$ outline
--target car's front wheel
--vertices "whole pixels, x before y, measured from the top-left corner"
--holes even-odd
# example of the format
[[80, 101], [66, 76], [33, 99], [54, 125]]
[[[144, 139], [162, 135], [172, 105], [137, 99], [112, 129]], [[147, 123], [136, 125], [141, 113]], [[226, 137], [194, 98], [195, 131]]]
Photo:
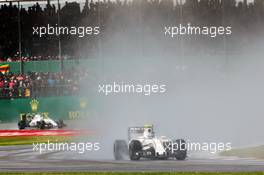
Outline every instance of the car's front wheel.
[[140, 142], [141, 141], [136, 140], [132, 140], [129, 145], [129, 154], [130, 160], [139, 160], [140, 158], [140, 153], [142, 150], [142, 146]]
[[19, 130], [21, 130], [25, 129], [26, 125], [26, 121], [22, 120], [18, 122], [18, 126]]

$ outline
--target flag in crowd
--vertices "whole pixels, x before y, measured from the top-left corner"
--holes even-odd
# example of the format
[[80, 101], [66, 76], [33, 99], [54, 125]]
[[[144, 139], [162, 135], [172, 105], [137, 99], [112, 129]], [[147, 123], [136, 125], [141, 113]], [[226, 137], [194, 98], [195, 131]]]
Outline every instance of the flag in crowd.
[[3, 74], [5, 74], [9, 72], [9, 65], [7, 64], [0, 64], [0, 72]]

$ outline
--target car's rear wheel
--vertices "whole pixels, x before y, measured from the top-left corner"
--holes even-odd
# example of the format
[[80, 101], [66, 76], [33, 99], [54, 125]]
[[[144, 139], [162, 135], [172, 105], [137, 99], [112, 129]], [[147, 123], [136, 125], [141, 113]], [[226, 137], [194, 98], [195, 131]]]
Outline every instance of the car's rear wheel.
[[63, 121], [64, 120], [60, 120], [56, 121], [56, 122], [58, 126], [58, 128], [63, 128], [65, 125]]
[[132, 140], [129, 145], [129, 154], [130, 160], [139, 160], [141, 156], [140, 157], [140, 153], [142, 150], [142, 146], [140, 142], [141, 141], [136, 140]]
[[175, 152], [175, 158], [178, 160], [185, 160], [187, 156], [187, 148], [185, 140], [181, 139], [177, 139], [174, 143], [174, 148], [173, 148]]
[[115, 160], [123, 160], [126, 155], [128, 154], [128, 150], [126, 141], [124, 140], [115, 140], [114, 145], [114, 156]]
[[45, 121], [43, 120], [38, 122], [37, 123], [37, 128], [41, 129], [45, 129]]

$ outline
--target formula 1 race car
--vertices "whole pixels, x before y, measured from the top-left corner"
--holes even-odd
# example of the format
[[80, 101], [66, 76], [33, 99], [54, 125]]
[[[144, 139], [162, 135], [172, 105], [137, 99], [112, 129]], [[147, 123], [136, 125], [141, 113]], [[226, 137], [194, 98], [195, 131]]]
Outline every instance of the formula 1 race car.
[[36, 113], [27, 113], [29, 114], [24, 114], [21, 116], [21, 120], [18, 123], [18, 128], [21, 130], [28, 128], [34, 129], [32, 128], [39, 129], [48, 129], [57, 128], [61, 128], [66, 126], [62, 120], [55, 121], [47, 116], [42, 115], [44, 114]]
[[146, 158], [163, 159], [167, 159], [172, 156], [178, 160], [185, 160], [187, 156], [186, 142], [182, 139], [173, 140], [168, 138], [164, 136], [156, 137], [153, 129], [153, 125], [146, 125], [142, 127], [128, 127], [128, 143], [124, 140], [115, 140], [114, 145], [114, 157], [116, 160], [120, 160], [124, 159], [127, 154], [131, 160], [139, 160], [141, 157]]

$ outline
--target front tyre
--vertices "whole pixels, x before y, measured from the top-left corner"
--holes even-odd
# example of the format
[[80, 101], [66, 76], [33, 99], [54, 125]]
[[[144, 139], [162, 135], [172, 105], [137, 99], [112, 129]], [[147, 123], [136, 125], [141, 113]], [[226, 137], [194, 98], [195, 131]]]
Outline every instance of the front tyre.
[[173, 150], [174, 148], [175, 154], [175, 158], [178, 160], [185, 160], [187, 156], [187, 146], [185, 140], [181, 139], [177, 139], [174, 143]]
[[142, 150], [142, 146], [140, 142], [141, 141], [136, 140], [132, 140], [129, 145], [129, 154], [130, 160], [139, 160], [140, 158], [140, 153]]
[[22, 130], [26, 128], [26, 121], [22, 120], [18, 122], [18, 126], [19, 130]]
[[125, 155], [127, 155], [128, 151], [127, 144], [125, 140], [115, 140], [114, 144], [113, 148], [114, 146], [114, 156], [115, 160], [123, 160]]

